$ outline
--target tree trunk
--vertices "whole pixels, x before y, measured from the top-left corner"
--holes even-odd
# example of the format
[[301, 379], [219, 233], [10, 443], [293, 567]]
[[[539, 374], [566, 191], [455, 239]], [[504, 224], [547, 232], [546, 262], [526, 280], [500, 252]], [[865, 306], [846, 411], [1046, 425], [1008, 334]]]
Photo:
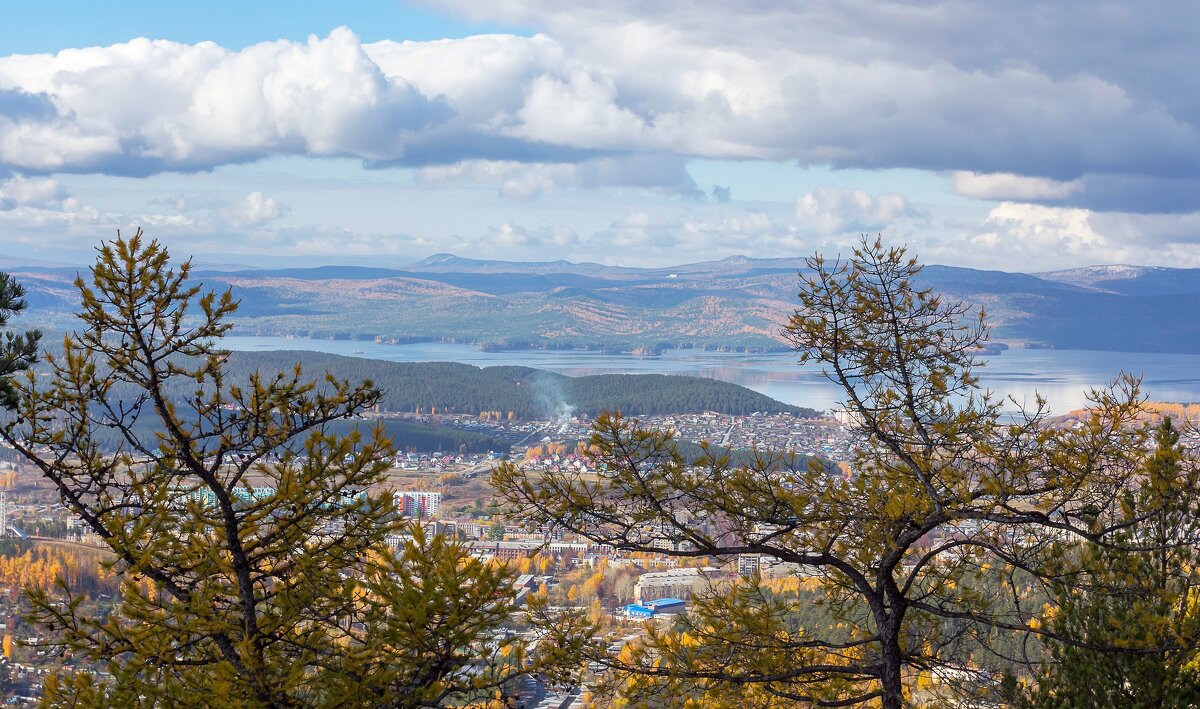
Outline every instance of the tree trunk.
[[880, 675], [881, 688], [883, 692], [881, 703], [883, 709], [902, 709], [905, 705], [901, 672], [902, 668], [902, 654], [899, 642], [899, 619], [894, 616], [886, 623], [881, 625], [881, 655], [882, 667]]

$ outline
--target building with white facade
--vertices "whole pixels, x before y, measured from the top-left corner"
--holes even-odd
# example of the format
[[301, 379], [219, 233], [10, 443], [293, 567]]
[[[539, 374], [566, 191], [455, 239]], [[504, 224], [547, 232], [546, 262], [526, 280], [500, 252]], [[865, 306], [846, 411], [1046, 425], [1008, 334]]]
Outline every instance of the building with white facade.
[[407, 517], [414, 517], [420, 519], [433, 519], [438, 517], [440, 507], [441, 493], [422, 491], [403, 491], [395, 493], [397, 511]]
[[636, 603], [643, 604], [647, 601], [664, 598], [690, 599], [693, 593], [708, 587], [709, 576], [706, 570], [694, 568], [677, 568], [666, 571], [646, 573], [639, 578], [634, 587], [634, 598]]

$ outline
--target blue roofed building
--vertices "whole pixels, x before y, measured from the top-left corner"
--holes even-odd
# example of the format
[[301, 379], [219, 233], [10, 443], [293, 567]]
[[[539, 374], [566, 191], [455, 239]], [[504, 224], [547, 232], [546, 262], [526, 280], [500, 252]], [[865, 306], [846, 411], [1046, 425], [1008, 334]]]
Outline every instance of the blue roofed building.
[[624, 614], [629, 618], [646, 619], [653, 617], [653, 610], [645, 605], [637, 604], [628, 604], [621, 609]]
[[686, 603], [683, 599], [675, 598], [661, 598], [647, 601], [639, 604], [635, 603], [624, 606], [621, 610], [628, 618], [647, 619], [663, 614], [682, 613], [686, 608]]

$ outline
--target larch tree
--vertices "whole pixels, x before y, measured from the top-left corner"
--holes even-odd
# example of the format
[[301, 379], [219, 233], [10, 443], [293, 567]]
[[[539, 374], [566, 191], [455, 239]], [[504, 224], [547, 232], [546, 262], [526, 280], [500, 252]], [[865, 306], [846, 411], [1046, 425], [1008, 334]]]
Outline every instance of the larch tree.
[[1025, 709], [1071, 709], [1077, 707], [1126, 707], [1130, 709], [1183, 709], [1200, 705], [1200, 567], [1195, 541], [1200, 534], [1200, 500], [1195, 495], [1200, 468], [1180, 443], [1180, 432], [1167, 417], [1154, 431], [1154, 451], [1145, 464], [1143, 487], [1127, 492], [1120, 503], [1132, 511], [1149, 508], [1150, 514], [1144, 523], [1117, 531], [1107, 544], [1088, 542], [1072, 549], [1067, 572], [1052, 583], [1052, 612], [1046, 620], [1056, 635], [1048, 640], [1047, 659], [1035, 674], [1036, 681], [1017, 693], [1014, 704]]
[[1054, 580], [1079, 570], [1064, 568], [1063, 551], [1082, 540], [1113, 545], [1113, 535], [1151, 519], [1171, 495], [1194, 494], [1194, 489], [1155, 490], [1136, 508], [1121, 504], [1130, 490], [1140, 488], [1146, 439], [1137, 380], [1125, 376], [1094, 392], [1085, 420], [1072, 427], [1050, 426], [1044, 401], [1013, 415], [977, 382], [975, 360], [989, 334], [982, 313], [917, 286], [921, 266], [904, 251], [866, 238], [848, 260], [813, 257], [800, 279], [799, 304], [784, 330], [803, 362], [819, 363], [838, 386], [860, 439], [847, 473], [819, 464], [796, 466], [793, 457], [762, 452], [748, 465], [733, 465], [727, 451], [704, 445], [701, 456], [685, 457], [670, 432], [648, 429], [616, 413], [597, 417], [592, 435], [600, 474], [531, 471], [507, 462], [492, 473], [515, 518], [538, 524], [553, 524], [621, 551], [726, 561], [747, 553], [805, 580], [795, 593], [774, 592], [759, 575], [694, 596], [689, 613], [670, 627], [653, 626], [618, 658], [593, 657], [613, 669], [597, 688], [630, 705], [703, 706], [879, 705], [892, 709], [916, 702], [949, 701], [949, 690], [974, 700], [996, 691], [1003, 668], [1040, 659], [1037, 639], [1056, 632], [1041, 616]]
[[[33, 620], [43, 624], [71, 666], [104, 668], [106, 679], [88, 671], [62, 672], [45, 684], [49, 706], [223, 706], [268, 707], [437, 706], [495, 701], [515, 678], [534, 673], [570, 672], [572, 648], [548, 637], [538, 644], [502, 631], [514, 609], [510, 573], [472, 558], [465, 547], [404, 523], [390, 494], [377, 491], [395, 453], [379, 428], [335, 435], [331, 423], [356, 417], [378, 402], [382, 393], [369, 383], [354, 384], [329, 375], [312, 382], [300, 371], [229, 382], [223, 369], [229, 353], [219, 346], [238, 305], [230, 292], [204, 293], [190, 281], [190, 263], [172, 268], [167, 250], [138, 234], [101, 245], [88, 281], [78, 278], [80, 330], [64, 338], [61, 353], [47, 356], [43, 373], [12, 379], [14, 411], [0, 428], [0, 436], [41, 470], [66, 505], [114, 553], [113, 568], [123, 576], [119, 602], [110, 614], [90, 615], [70, 588], [32, 590]], [[387, 543], [400, 538], [402, 548], [394, 554]], [[115, 449], [100, 443], [118, 433]]]

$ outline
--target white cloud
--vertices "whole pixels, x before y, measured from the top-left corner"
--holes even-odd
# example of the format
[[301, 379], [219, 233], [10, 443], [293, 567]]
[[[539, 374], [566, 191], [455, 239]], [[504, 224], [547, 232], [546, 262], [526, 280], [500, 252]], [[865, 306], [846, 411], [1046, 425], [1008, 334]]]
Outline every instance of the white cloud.
[[1005, 202], [990, 211], [981, 230], [970, 238], [973, 244], [993, 249], [1003, 248], [1034, 253], [1055, 252], [1077, 255], [1084, 253], [1095, 253], [1109, 247], [1109, 241], [1093, 229], [1090, 220], [1092, 214], [1089, 210], [1073, 208], [1066, 209], [1019, 203]]
[[[122, 44], [0, 59], [0, 165], [21, 172], [101, 172], [136, 175], [165, 170], [196, 170], [273, 155], [350, 156], [378, 165], [449, 166], [482, 162], [539, 164], [542, 178], [500, 180], [504, 193], [522, 197], [540, 192], [567, 171], [559, 166], [634, 155], [786, 160], [846, 167], [902, 167], [952, 171], [962, 192], [992, 199], [1075, 200], [1083, 196], [1075, 180], [1084, 174], [1156, 176], [1169, 181], [1200, 175], [1200, 82], [1189, 68], [1200, 53], [1188, 20], [1171, 23], [1187, 41], [1168, 40], [1172, 54], [1134, 51], [1166, 28], [1154, 17], [1130, 23], [1126, 12], [1084, 11], [1069, 1], [1039, 12], [1046, 22], [1030, 29], [1022, 2], [996, 5], [969, 0], [952, 6], [898, 2], [763, 6], [750, 10], [716, 2], [608, 3], [601, 10], [541, 2], [453, 3], [460, 11], [545, 28], [535, 37], [491, 35], [427, 42], [361, 42], [345, 28], [305, 42], [273, 41], [233, 51], [211, 43], [187, 44], [139, 39]], [[1063, 43], [1075, 21], [1088, 25], [1088, 42]], [[1097, 52], [1095, 36], [1129, 50]], [[588, 177], [565, 177], [587, 188]]]
[[[0, 184], [0, 251], [12, 253], [11, 249], [19, 245], [26, 251], [33, 249], [44, 256], [58, 253], [58, 259], [83, 257], [84, 262], [91, 259], [91, 247], [120, 230], [125, 231], [143, 227], [154, 237], [169, 242], [183, 255], [205, 248], [233, 253], [277, 241], [274, 222], [288, 210], [286, 206], [256, 190], [231, 203], [212, 197], [149, 200], [147, 209], [132, 211], [106, 211], [81, 201], [56, 179], [16, 177]], [[240, 241], [231, 244], [229, 237], [231, 227], [237, 230]]]
[[687, 172], [685, 161], [674, 155], [632, 155], [615, 158], [599, 158], [576, 163], [524, 163], [516, 161], [469, 160], [449, 165], [426, 166], [416, 172], [416, 182], [427, 187], [441, 187], [453, 185], [495, 185], [502, 196], [513, 199], [528, 199], [561, 190], [607, 188], [640, 188], [697, 198], [703, 197], [702, 192]]
[[[149, 224], [170, 232], [182, 248], [329, 255], [384, 253], [417, 258], [434, 249], [495, 256], [665, 263], [730, 255], [777, 256], [836, 250], [863, 230], [910, 242], [929, 260], [1029, 270], [1109, 260], [1200, 265], [1200, 213], [1200, 46], [1200, 6], [1178, 5], [1169, 20], [1122, 2], [1067, 0], [1038, 8], [1039, 23], [1028, 24], [1030, 3], [872, 1], [737, 6], [705, 0], [613, 1], [596, 8], [532, 0], [499, 0], [493, 3], [450, 3], [464, 13], [536, 29], [535, 36], [488, 35], [436, 41], [362, 43], [347, 29], [301, 42], [269, 42], [240, 49], [145, 40], [40, 55], [0, 57], [0, 175], [23, 174], [0, 185], [0, 238], [5, 248], [30, 234], [44, 243], [93, 243], [117, 226]], [[687, 171], [693, 156], [866, 168], [907, 167], [937, 171], [958, 194], [1004, 204], [939, 204], [922, 186], [818, 187], [796, 200], [756, 201], [753, 167], [703, 181], [736, 186], [738, 203], [722, 188], [700, 190]], [[409, 166], [414, 172], [372, 173], [357, 191], [307, 165], [302, 179], [265, 184], [260, 173], [236, 185], [208, 183], [174, 202], [109, 197], [119, 189], [63, 174], [98, 172], [138, 176], [160, 171], [196, 172], [169, 182], [191, 185], [213, 167], [276, 155], [353, 158], [373, 167]], [[499, 215], [492, 195], [449, 187], [485, 185], [511, 201]], [[337, 199], [308, 199], [324, 188], [348, 190]], [[59, 180], [96, 205], [85, 207]], [[415, 234], [385, 233], [399, 222]]]
[[566, 77], [543, 75], [536, 78], [526, 90], [523, 105], [517, 114], [518, 124], [503, 130], [504, 134], [526, 139], [575, 147], [626, 150], [652, 146], [647, 140], [648, 126], [642, 118], [617, 103], [617, 89], [611, 78], [593, 75], [586, 71], [576, 70]]
[[219, 210], [220, 216], [236, 226], [260, 226], [279, 218], [288, 210], [287, 206], [279, 204], [274, 198], [265, 196], [262, 192], [256, 191], [250, 193], [240, 202], [235, 205]]
[[136, 174], [165, 169], [201, 169], [275, 153], [325, 156], [349, 154], [366, 159], [389, 159], [403, 152], [403, 135], [424, 126], [445, 109], [402, 79], [386, 77], [350, 31], [341, 28], [325, 39], [310, 38], [305, 44], [281, 41], [260, 44], [235, 52], [208, 42], [193, 45], [138, 39], [114, 46], [66, 50], [56, 55], [9, 56], [0, 60], [0, 88], [49, 96], [58, 112], [53, 116], [0, 118], [0, 162], [28, 171], [95, 171]]
[[1041, 200], [1063, 200], [1079, 192], [1083, 187], [1083, 180], [1061, 181], [1047, 178], [1029, 177], [1008, 173], [976, 173], [964, 171], [956, 171], [951, 174], [951, 188], [958, 194], [979, 199], [996, 200], [1036, 201]]
[[926, 260], [1024, 272], [1036, 272], [1094, 264], [1169, 265], [1179, 267], [1200, 267], [1200, 213], [1176, 214], [1143, 214], [1096, 212], [1087, 209], [1056, 207], [1010, 202], [1005, 202], [990, 210], [982, 222], [969, 228], [965, 239], [943, 240], [921, 251]]
[[0, 251], [8, 255], [25, 255], [62, 262], [64, 256], [63, 247], [65, 243], [78, 239], [81, 234], [89, 234], [89, 238], [112, 231], [95, 231], [106, 221], [100, 211], [82, 203], [67, 190], [58, 180], [50, 178], [28, 178], [18, 176], [0, 183]]
[[497, 227], [490, 228], [487, 234], [472, 245], [471, 253], [483, 253], [502, 257], [511, 256], [513, 247], [522, 247], [524, 253], [535, 254], [545, 257], [545, 253], [539, 249], [548, 248], [559, 249], [573, 247], [579, 244], [579, 236], [569, 228], [557, 227], [530, 228], [517, 224], [505, 223]]
[[[277, 256], [311, 257], [320, 263], [371, 263], [377, 265], [380, 257], [400, 258], [415, 261], [422, 254], [438, 251], [455, 251], [464, 247], [465, 242], [459, 238], [432, 239], [400, 233], [381, 234], [356, 232], [339, 226], [318, 224], [295, 227], [283, 227], [273, 231], [260, 231], [239, 248], [238, 252], [261, 256], [269, 251], [270, 258], [267, 263], [277, 263]], [[209, 245], [221, 254], [219, 241]]]
[[1177, 176], [1199, 172], [1200, 77], [1189, 68], [1199, 56], [1200, 8], [1180, 3], [1165, 13], [1143, 13], [1124, 2], [1065, 0], [1050, 7], [1024, 0], [999, 5], [978, 0], [949, 3], [913, 3], [902, 0], [736, 6], [716, 1], [610, 2], [592, 9], [541, 0], [512, 0], [483, 4], [451, 0], [441, 3], [467, 16], [542, 28], [594, 74], [614, 78], [619, 105], [643, 117], [649, 131], [642, 138], [687, 154], [717, 157], [762, 158], [861, 167], [898, 167], [1041, 175], [1068, 182], [1087, 172]]
[[575, 182], [576, 170], [574, 165], [537, 163], [525, 164], [513, 161], [468, 160], [449, 165], [426, 166], [417, 171], [415, 179], [419, 184], [429, 187], [443, 187], [455, 185], [483, 185], [496, 186], [500, 194], [506, 197], [518, 199], [528, 199], [554, 190], [559, 187]]
[[677, 215], [673, 216], [637, 211], [626, 214], [590, 237], [587, 244], [597, 260], [612, 263], [621, 262], [619, 252], [630, 251], [636, 254], [637, 261], [624, 260], [632, 265], [669, 265], [690, 261], [709, 260], [734, 255], [746, 255], [761, 257], [808, 253], [815, 242], [801, 236], [793, 225], [781, 222], [766, 213], [755, 211], [740, 211], [733, 213], [711, 210], [706, 214]]
[[795, 216], [801, 226], [823, 235], [829, 235], [853, 232], [859, 233], [876, 231], [892, 225], [899, 219], [918, 215], [905, 196], [897, 193], [886, 193], [873, 196], [864, 191], [841, 187], [821, 185], [817, 189], [798, 198], [795, 207]]
[[77, 201], [71, 198], [64, 186], [57, 180], [49, 178], [27, 178], [18, 176], [0, 184], [0, 211], [7, 211], [23, 207], [55, 211], [70, 211], [77, 207]]

